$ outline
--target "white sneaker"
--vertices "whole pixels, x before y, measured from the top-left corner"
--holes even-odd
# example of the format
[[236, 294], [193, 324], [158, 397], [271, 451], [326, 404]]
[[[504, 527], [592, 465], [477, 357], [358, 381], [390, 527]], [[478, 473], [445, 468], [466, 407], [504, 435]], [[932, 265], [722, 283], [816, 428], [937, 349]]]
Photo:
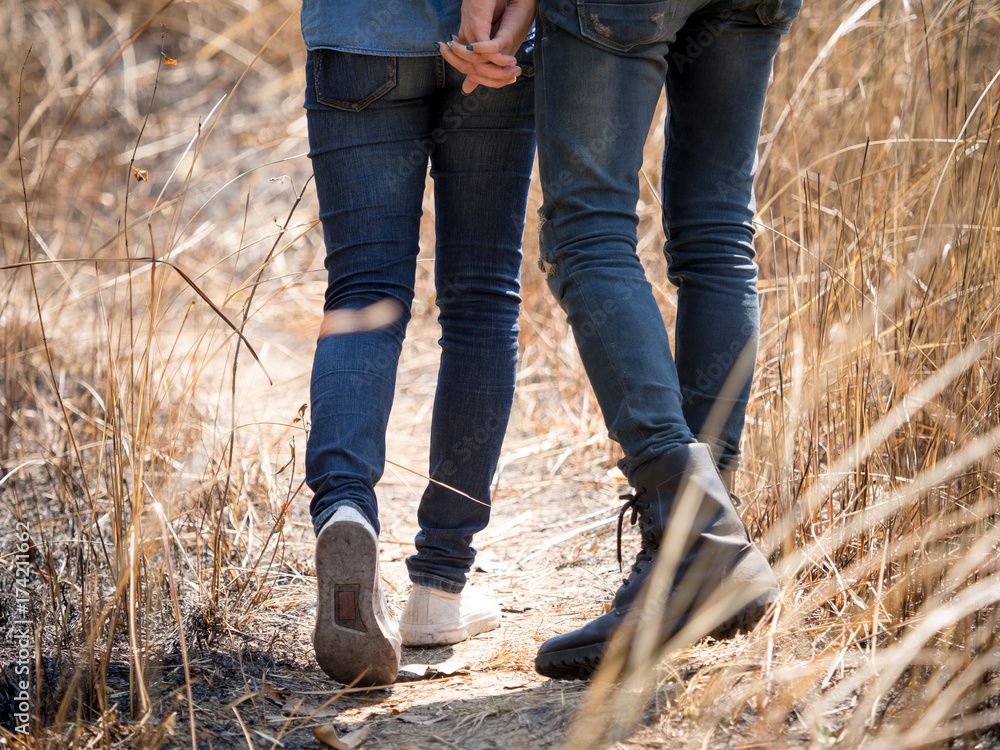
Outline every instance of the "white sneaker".
[[500, 620], [500, 606], [495, 600], [477, 589], [466, 586], [461, 593], [450, 593], [422, 585], [414, 585], [400, 619], [399, 629], [403, 644], [409, 646], [440, 645], [455, 644], [498, 627]]
[[324, 524], [316, 540], [316, 565], [318, 592], [316, 623], [313, 640], [317, 661], [327, 675], [342, 683], [368, 686], [391, 684], [396, 679], [401, 652], [400, 635], [388, 613], [381, 587], [378, 538], [369, 521], [354, 506], [342, 506]]

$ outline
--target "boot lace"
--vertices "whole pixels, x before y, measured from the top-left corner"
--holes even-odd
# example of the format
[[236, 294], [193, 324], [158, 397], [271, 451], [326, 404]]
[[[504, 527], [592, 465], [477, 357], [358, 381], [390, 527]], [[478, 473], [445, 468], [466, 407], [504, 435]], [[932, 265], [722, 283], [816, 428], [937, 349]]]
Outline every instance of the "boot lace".
[[633, 494], [622, 494], [619, 499], [626, 500], [619, 513], [617, 531], [617, 557], [620, 572], [623, 572], [622, 553], [622, 535], [625, 515], [631, 509], [630, 525], [635, 525], [638, 521], [640, 533], [640, 549], [627, 577], [623, 580], [623, 584], [627, 586], [632, 575], [640, 572], [646, 563], [651, 562], [654, 558], [659, 545], [655, 535], [652, 531], [648, 530], [649, 522], [643, 515], [643, 511], [648, 509], [648, 504], [639, 499], [644, 495], [645, 489]]

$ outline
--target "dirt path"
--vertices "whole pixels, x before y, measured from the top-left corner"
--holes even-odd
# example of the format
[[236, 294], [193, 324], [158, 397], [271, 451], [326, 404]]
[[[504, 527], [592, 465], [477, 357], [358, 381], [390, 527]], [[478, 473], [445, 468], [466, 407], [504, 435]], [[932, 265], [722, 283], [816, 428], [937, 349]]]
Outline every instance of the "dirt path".
[[[580, 684], [542, 679], [531, 667], [536, 648], [547, 637], [573, 628], [602, 611], [617, 582], [611, 508], [602, 508], [601, 490], [568, 481], [526, 499], [500, 491], [492, 527], [484, 533], [473, 583], [489, 588], [503, 605], [501, 628], [450, 648], [404, 649], [399, 681], [390, 690], [344, 692], [320, 673], [311, 656], [310, 635], [315, 610], [310, 579], [289, 587], [271, 601], [274, 608], [251, 617], [252, 630], [266, 634], [271, 645], [264, 651], [276, 662], [269, 670], [261, 669], [240, 688], [211, 696], [213, 708], [257, 690], [239, 709], [249, 733], [262, 741], [281, 732], [284, 747], [315, 747], [310, 727], [331, 722], [341, 734], [366, 727], [371, 734], [366, 747], [407, 748], [447, 747], [474, 750], [558, 747], [584, 689]], [[383, 512], [383, 575], [387, 583], [391, 610], [398, 616], [405, 602], [408, 585], [403, 559], [411, 549], [415, 501], [396, 497]], [[304, 567], [309, 566], [309, 538], [291, 548]], [[231, 726], [219, 739], [246, 746], [238, 726]]]
[[[311, 728], [331, 723], [341, 735], [366, 727], [370, 735], [365, 747], [406, 748], [517, 749], [559, 747], [584, 688], [581, 684], [548, 680], [537, 675], [531, 666], [537, 646], [549, 636], [570, 630], [603, 611], [619, 582], [614, 539], [618, 494], [625, 486], [607, 474], [606, 457], [597, 454], [580, 435], [564, 427], [543, 435], [521, 433], [512, 427], [506, 441], [496, 486], [492, 524], [477, 538], [478, 558], [470, 582], [488, 589], [500, 601], [503, 613], [500, 629], [450, 648], [404, 649], [399, 680], [390, 690], [347, 690], [326, 678], [315, 664], [310, 639], [316, 609], [311, 527], [308, 520], [308, 495], [302, 492], [290, 510], [282, 568], [304, 573], [272, 589], [266, 604], [247, 612], [237, 631], [221, 634], [210, 648], [194, 656], [196, 680], [205, 685], [202, 700], [196, 696], [201, 724], [213, 735], [212, 747], [265, 747], [280, 737], [281, 747], [319, 747]], [[379, 487], [383, 573], [391, 612], [398, 617], [410, 588], [403, 559], [412, 552], [417, 504], [424, 486], [429, 411], [436, 377], [436, 337], [432, 319], [412, 323], [400, 368], [397, 396], [388, 434], [387, 456], [391, 462]], [[305, 335], [286, 348], [280, 367], [284, 388], [268, 393], [269, 410], [287, 413], [307, 395], [310, 340]], [[186, 736], [183, 705], [178, 705], [175, 742]], [[626, 535], [626, 552], [637, 540], [631, 529]], [[268, 331], [258, 329], [258, 337], [268, 339]]]

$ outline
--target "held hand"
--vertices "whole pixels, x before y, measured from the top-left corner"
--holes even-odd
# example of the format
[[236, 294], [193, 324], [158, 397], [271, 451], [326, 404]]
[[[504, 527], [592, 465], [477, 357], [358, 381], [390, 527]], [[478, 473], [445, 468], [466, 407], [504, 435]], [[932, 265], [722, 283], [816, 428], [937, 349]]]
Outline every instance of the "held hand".
[[498, 54], [485, 55], [475, 51], [475, 46], [462, 44], [457, 37], [453, 37], [452, 41], [440, 44], [441, 55], [450, 64], [466, 76], [462, 89], [465, 94], [469, 94], [479, 85], [497, 88], [513, 83], [521, 72], [513, 56]]
[[497, 88], [513, 83], [520, 72], [514, 55], [530, 29], [534, 19], [535, 0], [512, 0], [505, 4], [503, 0], [463, 0], [462, 23], [458, 37], [454, 37], [450, 43], [440, 45], [443, 58], [467, 77], [462, 89], [467, 95], [479, 85]]
[[461, 11], [461, 25], [458, 37], [466, 44], [477, 41], [491, 39], [494, 34], [494, 30], [504, 14], [506, 7], [506, 0], [463, 0]]
[[[463, 4], [463, 20], [458, 36], [463, 43], [472, 45], [475, 51], [487, 54], [496, 52], [513, 56], [524, 40], [534, 21], [536, 0], [509, 0], [505, 6], [501, 0], [497, 8], [502, 12], [494, 15], [488, 34], [485, 34], [484, 14], [474, 19], [470, 16], [467, 23], [464, 5], [475, 0], [466, 0]], [[496, 43], [491, 46], [488, 42]]]

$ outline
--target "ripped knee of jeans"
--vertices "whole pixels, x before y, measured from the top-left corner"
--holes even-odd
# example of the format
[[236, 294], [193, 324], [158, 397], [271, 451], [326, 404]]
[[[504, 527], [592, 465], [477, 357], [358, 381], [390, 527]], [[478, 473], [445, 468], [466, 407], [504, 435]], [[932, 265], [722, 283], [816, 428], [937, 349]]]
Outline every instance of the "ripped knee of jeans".
[[545, 240], [544, 228], [547, 218], [543, 208], [539, 208], [537, 215], [537, 235], [539, 250], [538, 268], [544, 274], [547, 281], [555, 275], [558, 264], [557, 252], [551, 248], [549, 243]]
[[552, 277], [555, 273], [556, 265], [546, 260], [544, 256], [540, 254], [537, 265], [539, 269], [545, 276], [546, 280]]

